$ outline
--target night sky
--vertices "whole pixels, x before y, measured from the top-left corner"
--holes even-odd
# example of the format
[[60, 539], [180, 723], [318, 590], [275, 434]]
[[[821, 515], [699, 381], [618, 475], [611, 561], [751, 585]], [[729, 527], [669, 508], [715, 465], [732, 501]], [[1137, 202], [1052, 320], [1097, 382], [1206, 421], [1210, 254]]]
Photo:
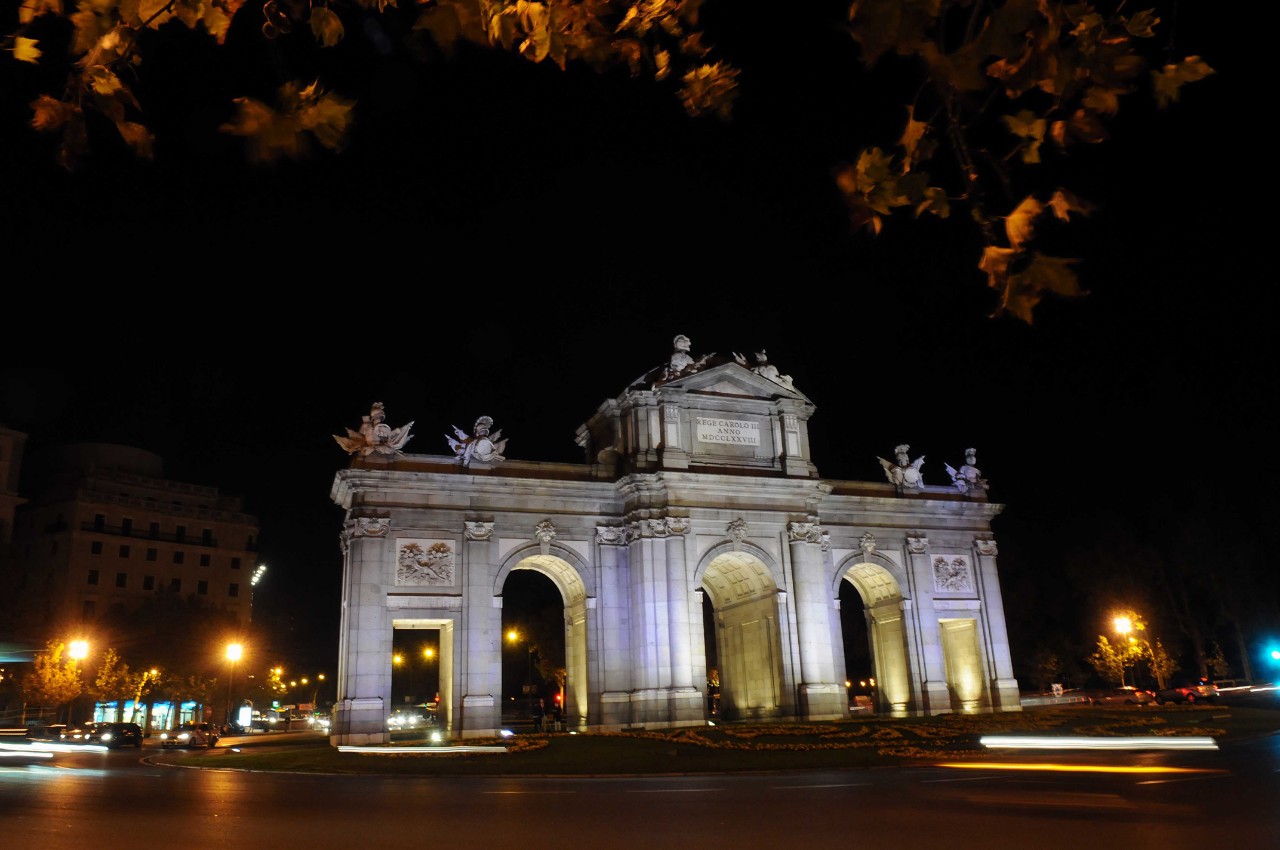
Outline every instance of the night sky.
[[850, 94], [831, 82], [855, 74], [852, 45], [829, 20], [800, 21], [782, 35], [768, 19], [719, 13], [724, 50], [744, 68], [739, 117], [732, 125], [689, 121], [666, 95], [622, 76], [536, 67], [521, 58], [475, 54], [425, 72], [393, 73], [393, 58], [362, 71], [368, 89], [351, 148], [342, 156], [268, 168], [245, 166], [227, 141], [201, 131], [218, 121], [219, 94], [197, 50], [172, 60], [165, 143], [152, 164], [105, 158], [77, 176], [60, 174], [29, 139], [5, 156], [3, 215], [8, 270], [0, 351], [0, 423], [30, 434], [30, 451], [75, 440], [127, 443], [160, 454], [168, 476], [238, 494], [261, 525], [261, 559], [271, 571], [254, 596], [262, 618], [293, 621], [294, 635], [321, 659], [337, 656], [341, 513], [327, 495], [347, 456], [334, 441], [381, 400], [392, 427], [415, 421], [407, 452], [448, 454], [444, 435], [489, 414], [508, 440], [509, 459], [583, 462], [573, 434], [598, 406], [668, 357], [675, 334], [690, 336], [694, 354], [766, 351], [818, 409], [810, 423], [814, 460], [823, 478], [879, 481], [897, 443], [926, 456], [925, 483], [944, 485], [970, 445], [1004, 512], [994, 523], [1016, 664], [1051, 634], [1097, 634], [1071, 565], [1091, 538], [1120, 529], [1142, 540], [1159, 531], [1151, 517], [1206, 504], [1231, 513], [1264, 544], [1274, 543], [1277, 373], [1270, 319], [1250, 298], [1235, 210], [1246, 188], [1209, 170], [1221, 128], [1234, 120], [1232, 56], [1216, 46], [1202, 10], [1180, 31], [1219, 73], [1189, 90], [1170, 112], [1123, 105], [1111, 144], [1079, 160], [1080, 191], [1100, 206], [1070, 237], [1088, 298], [1044, 303], [1033, 325], [989, 316], [996, 304], [976, 266], [979, 246], [964, 218], [890, 221], [878, 238], [852, 231], [830, 172], [867, 131], [862, 116], [892, 91]]

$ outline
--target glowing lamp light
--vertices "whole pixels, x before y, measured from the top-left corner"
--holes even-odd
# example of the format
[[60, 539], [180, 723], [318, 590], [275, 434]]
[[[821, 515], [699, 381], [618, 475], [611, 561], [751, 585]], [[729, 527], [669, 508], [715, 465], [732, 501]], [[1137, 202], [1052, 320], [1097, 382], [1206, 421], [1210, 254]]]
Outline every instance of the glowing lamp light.
[[68, 656], [73, 659], [78, 660], [82, 660], [87, 657], [89, 650], [88, 642], [84, 640], [72, 640], [68, 646]]
[[251, 586], [256, 586], [261, 581], [267, 570], [267, 566], [264, 564], [259, 564], [256, 568], [251, 578], [250, 582]]

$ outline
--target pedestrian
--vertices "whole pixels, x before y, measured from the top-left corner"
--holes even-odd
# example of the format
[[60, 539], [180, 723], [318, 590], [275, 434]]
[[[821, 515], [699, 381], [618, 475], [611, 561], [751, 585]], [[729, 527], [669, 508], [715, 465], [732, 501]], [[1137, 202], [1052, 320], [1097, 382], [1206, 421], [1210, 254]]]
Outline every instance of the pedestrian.
[[545, 727], [545, 702], [540, 698], [534, 706], [534, 723], [536, 731], [544, 731]]

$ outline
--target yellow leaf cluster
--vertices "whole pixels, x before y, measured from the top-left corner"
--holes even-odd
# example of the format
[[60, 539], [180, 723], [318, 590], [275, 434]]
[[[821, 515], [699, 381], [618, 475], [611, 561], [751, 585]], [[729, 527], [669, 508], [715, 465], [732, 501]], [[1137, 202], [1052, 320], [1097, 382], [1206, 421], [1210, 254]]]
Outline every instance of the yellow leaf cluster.
[[17, 35], [13, 49], [14, 59], [21, 61], [36, 64], [42, 53], [37, 46], [38, 40]]
[[1205, 78], [1213, 74], [1214, 70], [1198, 56], [1190, 56], [1179, 63], [1167, 64], [1160, 71], [1152, 72], [1154, 90], [1158, 105], [1163, 108], [1178, 101], [1182, 86]]
[[737, 94], [737, 79], [739, 70], [722, 62], [703, 64], [686, 73], [682, 79], [683, 84], [680, 93], [681, 100], [690, 115], [714, 114], [725, 119], [730, 117], [734, 100]]
[[275, 109], [253, 98], [243, 97], [234, 100], [238, 110], [234, 118], [220, 127], [223, 132], [245, 138], [248, 146], [248, 157], [255, 162], [271, 162], [283, 158], [296, 158], [306, 152], [307, 139], [311, 138], [327, 149], [337, 151], [345, 146], [354, 102], [332, 93], [323, 92], [317, 82], [300, 89], [297, 84], [289, 84], [281, 88], [279, 94], [280, 110]]
[[23, 0], [18, 9], [18, 22], [24, 25], [46, 13], [61, 15], [63, 10], [61, 0]]

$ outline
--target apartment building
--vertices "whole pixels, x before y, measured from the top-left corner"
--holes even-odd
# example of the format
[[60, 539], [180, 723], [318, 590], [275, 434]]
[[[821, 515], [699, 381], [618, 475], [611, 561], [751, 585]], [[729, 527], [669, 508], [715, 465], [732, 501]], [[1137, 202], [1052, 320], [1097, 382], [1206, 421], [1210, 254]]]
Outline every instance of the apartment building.
[[17, 507], [25, 503], [25, 499], [21, 498], [18, 492], [24, 450], [27, 434], [0, 425], [0, 547], [4, 546], [11, 540], [14, 519]]
[[16, 511], [7, 585], [16, 594], [17, 620], [28, 633], [95, 621], [117, 606], [132, 611], [157, 594], [170, 593], [233, 613], [246, 625], [252, 617], [251, 583], [256, 564], [257, 519], [243, 512], [240, 498], [223, 495], [214, 487], [165, 479], [162, 458], [144, 450], [111, 444], [88, 443], [69, 446], [55, 453], [25, 496], [30, 500]]

